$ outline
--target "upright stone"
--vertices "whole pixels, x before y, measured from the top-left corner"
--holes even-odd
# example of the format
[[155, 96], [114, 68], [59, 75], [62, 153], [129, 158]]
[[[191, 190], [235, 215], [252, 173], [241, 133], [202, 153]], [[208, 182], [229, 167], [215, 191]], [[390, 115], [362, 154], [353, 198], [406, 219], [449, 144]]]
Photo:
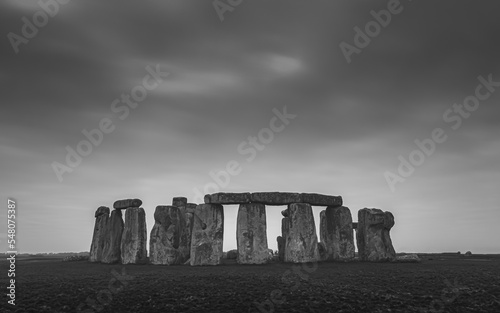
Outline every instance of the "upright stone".
[[269, 258], [266, 225], [266, 208], [264, 204], [251, 203], [247, 204], [240, 204], [237, 219], [237, 239], [238, 261], [239, 264], [262, 264], [267, 262]]
[[[279, 261], [284, 262], [285, 262], [286, 239], [288, 235], [289, 219], [288, 217], [284, 217], [282, 220], [281, 231], [281, 236], [277, 236], [278, 246], [278, 257]], [[288, 210], [281, 211], [283, 216], [288, 216]]]
[[187, 203], [186, 208], [187, 213], [186, 214], [186, 220], [187, 240], [187, 245], [189, 254], [190, 254], [191, 246], [192, 233], [194, 221], [194, 216], [195, 210], [197, 205], [192, 203]]
[[[320, 213], [320, 232], [319, 230], [320, 236], [320, 241], [321, 243], [325, 243], [328, 239], [327, 238], [327, 225], [326, 214], [326, 210], [322, 210]], [[325, 250], [326, 248], [326, 243], [325, 245]]]
[[178, 207], [183, 215], [185, 216], [187, 212], [187, 198], [183, 197], [174, 197], [172, 201], [172, 206]]
[[121, 210], [112, 210], [106, 229], [106, 238], [101, 261], [103, 263], [111, 264], [114, 263], [119, 263], [121, 260], [121, 240], [123, 232], [124, 226]]
[[371, 209], [365, 208], [358, 211], [358, 221], [356, 233], [360, 261], [392, 261], [396, 259], [396, 255], [390, 236], [390, 230], [394, 225], [394, 217], [392, 213], [378, 209]]
[[311, 205], [303, 203], [295, 203], [288, 206], [288, 225], [285, 249], [285, 262], [301, 263], [318, 261], [319, 259], [318, 243], [314, 219]]
[[121, 260], [123, 264], [134, 264], [145, 263], [147, 259], [147, 233], [145, 213], [144, 209], [136, 207], [134, 208], [128, 208], [125, 213], [125, 220], [124, 229], [121, 242]]
[[99, 262], [101, 261], [105, 243], [106, 239], [106, 230], [109, 218], [110, 210], [108, 207], [101, 206], [96, 210], [95, 215], [95, 223], [92, 241], [91, 244], [89, 260], [91, 262]]
[[158, 265], [171, 265], [182, 264], [187, 261], [186, 251], [187, 245], [187, 240], [185, 222], [184, 218], [179, 208], [175, 206], [157, 206], [154, 215], [155, 223], [151, 231], [150, 238], [150, 254], [149, 259], [150, 263]]
[[325, 236], [322, 240], [325, 244], [327, 252], [327, 259], [330, 260], [342, 261], [354, 259], [355, 254], [354, 235], [352, 225], [352, 217], [349, 208], [342, 206], [329, 206], [325, 211], [324, 223], [326, 227], [324, 232], [322, 229], [322, 236]]
[[201, 204], [196, 207], [192, 236], [190, 265], [194, 266], [199, 265], [220, 265], [223, 254], [223, 237], [224, 219], [223, 206], [219, 204]]

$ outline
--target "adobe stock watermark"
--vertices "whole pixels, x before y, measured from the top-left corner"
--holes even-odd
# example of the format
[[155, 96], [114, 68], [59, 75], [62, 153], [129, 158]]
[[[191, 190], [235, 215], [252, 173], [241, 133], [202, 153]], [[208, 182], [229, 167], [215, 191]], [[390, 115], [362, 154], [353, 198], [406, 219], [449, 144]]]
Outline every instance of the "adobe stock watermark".
[[[448, 138], [448, 136], [443, 128], [436, 128], [431, 131], [430, 138], [421, 139], [415, 139], [414, 143], [417, 147], [409, 153], [407, 159], [401, 155], [398, 156], [399, 164], [396, 171], [385, 171], [384, 177], [391, 191], [395, 193], [395, 188], [398, 183], [403, 183], [414, 173], [416, 168], [423, 165], [428, 157], [434, 154], [438, 145], [444, 143]], [[443, 113], [443, 121], [450, 126], [452, 130], [457, 131], [463, 124], [463, 120], [468, 118], [480, 107], [480, 103], [490, 98], [490, 97], [500, 85], [500, 81], [493, 81], [493, 74], [489, 74], [486, 79], [482, 76], [478, 76], [479, 83], [476, 87], [473, 95], [469, 95], [459, 104], [455, 103]]]
[[369, 12], [374, 19], [366, 23], [363, 29], [357, 26], [353, 28], [355, 33], [352, 44], [342, 41], [339, 46], [348, 64], [352, 63], [352, 54], [360, 54], [364, 48], [368, 47], [372, 40], [381, 34], [382, 29], [387, 27], [391, 22], [393, 16], [400, 14], [404, 9], [399, 0], [389, 0], [387, 4], [387, 9], [384, 9], [377, 12], [373, 10]]
[[[57, 162], [52, 162], [51, 166], [59, 182], [63, 182], [63, 174], [73, 172], [82, 162], [84, 157], [88, 156], [103, 142], [105, 134], [110, 134], [115, 130], [116, 126], [110, 118], [104, 117], [99, 122], [97, 127], [90, 130], [84, 129], [81, 132], [85, 138], [78, 142], [74, 148], [68, 145], [65, 148], [67, 152], [64, 164]], [[130, 114], [131, 109], [136, 109], [140, 103], [146, 100], [148, 96], [148, 92], [157, 88], [170, 73], [161, 71], [160, 64], [153, 68], [149, 65], [145, 68], [148, 73], [142, 78], [142, 83], [132, 88], [129, 94], [121, 94], [121, 97], [114, 100], [110, 105], [110, 110], [117, 115], [119, 120], [125, 120]]]
[[85, 301], [79, 304], [77, 308], [77, 312], [90, 313], [99, 312], [103, 310], [105, 306], [110, 304], [113, 299], [113, 295], [120, 292], [128, 285], [130, 281], [135, 279], [135, 277], [125, 273], [125, 267], [122, 267], [121, 273], [120, 273], [114, 269], [111, 271], [112, 277], [109, 282], [106, 288], [104, 288], [97, 293], [94, 297], [87, 297]]
[[221, 22], [225, 21], [224, 20], [224, 14], [227, 12], [233, 12], [237, 6], [238, 6], [244, 1], [242, 0], [213, 0], [212, 4]]
[[[286, 105], [280, 112], [277, 108], [272, 109], [274, 115], [269, 122], [269, 127], [262, 128], [258, 133], [257, 136], [250, 136], [244, 141], [239, 144], [236, 151], [242, 156], [247, 156], [245, 160], [249, 163], [253, 162], [257, 156], [259, 152], [263, 151], [274, 139], [276, 134], [281, 132], [290, 124], [291, 120], [295, 119], [297, 115], [288, 113]], [[226, 188], [229, 184], [232, 176], [238, 176], [243, 170], [241, 163], [235, 160], [230, 160], [226, 165], [224, 169], [219, 171], [212, 170], [208, 173], [212, 180], [205, 184], [203, 188], [193, 188], [195, 203], [204, 203], [204, 194], [218, 193], [222, 188]]]
[[421, 308], [418, 310], [422, 313], [429, 313], [427, 312], [438, 313], [443, 312], [446, 306], [450, 304], [456, 300], [464, 289], [469, 289], [466, 287], [458, 285], [458, 281], [456, 277], [453, 284], [444, 277], [444, 284], [447, 286], [442, 290], [440, 299], [435, 299], [429, 304], [429, 309]]
[[[281, 279], [282, 283], [289, 287], [291, 286], [290, 291], [297, 291], [303, 281], [308, 281], [310, 277], [310, 274], [314, 273], [318, 268], [318, 261], [313, 262], [298, 264], [293, 264], [291, 270], [286, 270]], [[282, 305], [286, 302], [286, 298], [283, 293], [282, 289], [275, 289], [270, 293], [270, 297], [259, 303], [255, 302], [253, 303], [257, 310], [262, 313], [270, 313], [275, 312], [276, 308]], [[311, 266], [307, 265], [311, 263]]]
[[68, 3], [72, 0], [39, 0], [37, 3], [40, 9], [35, 12], [30, 19], [25, 16], [21, 18], [22, 24], [20, 35], [13, 32], [8, 32], [7, 37], [15, 53], [18, 54], [19, 52], [19, 46], [22, 44], [28, 44], [30, 40], [36, 37], [40, 29], [44, 27], [49, 23], [49, 19], [55, 17], [60, 11], [60, 6]]

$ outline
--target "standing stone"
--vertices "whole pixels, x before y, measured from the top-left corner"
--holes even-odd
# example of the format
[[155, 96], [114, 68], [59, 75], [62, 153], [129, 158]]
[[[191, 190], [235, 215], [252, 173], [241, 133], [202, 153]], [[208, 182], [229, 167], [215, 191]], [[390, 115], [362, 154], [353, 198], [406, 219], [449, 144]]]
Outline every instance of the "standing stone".
[[352, 217], [349, 208], [343, 206], [337, 207], [329, 206], [325, 211], [323, 223], [321, 224], [322, 228], [321, 232], [322, 240], [326, 247], [327, 253], [327, 259], [330, 260], [342, 261], [354, 259], [355, 254], [354, 235], [352, 225]]
[[[322, 210], [320, 213], [320, 242], [324, 243], [328, 240], [327, 237], [327, 225], [326, 214], [326, 210]], [[326, 249], [326, 244], [325, 247]]]
[[301, 263], [310, 262], [314, 262], [319, 260], [318, 243], [314, 219], [311, 205], [303, 203], [295, 203], [288, 206], [289, 215], [288, 220], [288, 225], [285, 249], [285, 262]]
[[186, 205], [186, 209], [187, 213], [193, 213], [193, 215], [196, 209], [197, 205], [198, 204], [192, 203], [187, 203]]
[[223, 254], [223, 237], [224, 219], [223, 206], [219, 204], [201, 204], [197, 206], [195, 213], [192, 235], [190, 264], [193, 266], [200, 265], [220, 265]]
[[106, 230], [109, 218], [110, 208], [102, 206], [96, 210], [95, 217], [95, 223], [92, 241], [91, 244], [89, 260], [91, 262], [99, 262], [101, 261], [105, 243], [106, 239]]
[[187, 212], [187, 198], [183, 197], [174, 197], [172, 201], [172, 206], [178, 207], [183, 215], [185, 216]]
[[238, 261], [239, 264], [262, 264], [267, 262], [269, 258], [266, 225], [266, 208], [264, 204], [251, 203], [249, 204], [240, 204], [237, 219], [237, 239]]
[[284, 262], [285, 244], [285, 238], [281, 237], [283, 236], [279, 236], [277, 237], [278, 255], [278, 259], [280, 262]]
[[135, 207], [136, 208], [128, 208], [125, 213], [125, 223], [121, 243], [121, 258], [122, 264], [134, 264], [145, 263], [147, 259], [147, 252], [146, 248], [147, 240], [147, 233], [145, 213], [144, 209]]
[[111, 264], [114, 263], [119, 263], [121, 259], [121, 240], [123, 232], [124, 226], [121, 210], [112, 210], [106, 229], [106, 238], [101, 261], [103, 263]]
[[358, 211], [358, 223], [356, 232], [359, 255], [360, 260], [365, 261], [392, 261], [396, 259], [396, 255], [390, 236], [390, 230], [394, 225], [394, 217], [392, 213], [378, 209], [371, 209], [365, 208]]
[[182, 214], [179, 208], [175, 206], [157, 206], [154, 215], [155, 223], [151, 231], [150, 238], [150, 254], [149, 259], [150, 263], [158, 265], [169, 265], [182, 264], [187, 261], [187, 248], [186, 223]]

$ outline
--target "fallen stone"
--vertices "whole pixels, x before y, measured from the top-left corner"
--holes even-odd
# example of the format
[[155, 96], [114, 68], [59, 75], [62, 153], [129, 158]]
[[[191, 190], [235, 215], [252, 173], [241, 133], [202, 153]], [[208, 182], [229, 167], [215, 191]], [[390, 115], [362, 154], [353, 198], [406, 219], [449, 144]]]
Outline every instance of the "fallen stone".
[[352, 225], [352, 217], [349, 208], [343, 206], [337, 207], [330, 206], [326, 208], [324, 222], [326, 227], [326, 232], [321, 235], [325, 237], [322, 241], [325, 245], [327, 250], [328, 260], [345, 261], [354, 259], [355, 254], [354, 235]]
[[260, 203], [266, 205], [286, 205], [294, 203], [300, 203], [301, 201], [300, 194], [296, 193], [280, 192], [258, 192], [256, 193], [252, 193], [250, 199], [252, 203]]
[[142, 205], [142, 201], [139, 199], [125, 199], [123, 200], [119, 200], [114, 202], [113, 207], [115, 209], [126, 209], [130, 207], [139, 207]]
[[189, 260], [188, 252], [186, 227], [186, 223], [182, 214], [179, 208], [174, 206], [157, 206], [154, 215], [155, 223], [151, 231], [150, 238], [150, 254], [149, 259], [150, 263], [158, 265], [173, 265], [185, 263], [188, 258]]
[[268, 244], [267, 240], [266, 223], [266, 209], [265, 205], [256, 203], [250, 203], [248, 204], [240, 204], [237, 219], [237, 240], [238, 262], [240, 264], [262, 264], [267, 262], [269, 258]]
[[147, 259], [147, 233], [145, 212], [143, 208], [130, 208], [125, 211], [125, 221], [123, 233], [121, 240], [121, 258], [122, 264], [138, 264], [145, 263]]
[[396, 260], [396, 255], [390, 236], [390, 230], [394, 225], [394, 217], [392, 213], [383, 211], [378, 209], [371, 209], [365, 208], [358, 211], [358, 225], [356, 234], [360, 261], [392, 261]]
[[285, 248], [285, 262], [302, 263], [319, 261], [318, 242], [312, 209], [311, 205], [303, 203], [295, 203], [288, 206], [289, 213], [288, 222], [287, 233]]
[[325, 195], [313, 193], [301, 193], [300, 195], [301, 203], [307, 203], [313, 206], [340, 206], [344, 203], [341, 196], [335, 196]]
[[250, 193], [214, 193], [216, 194], [206, 195], [205, 194], [204, 201], [207, 204], [239, 204], [250, 203]]
[[108, 222], [106, 229], [106, 236], [101, 262], [109, 264], [115, 263], [119, 263], [121, 260], [121, 240], [123, 232], [124, 226], [121, 210], [116, 209], [112, 211], [110, 216]]
[[109, 218], [110, 208], [101, 206], [97, 210], [95, 214], [96, 220], [95, 218], [95, 223], [91, 245], [89, 257], [89, 262], [99, 262], [101, 261], [106, 239], [107, 231], [107, 227]]
[[396, 259], [397, 262], [406, 263], [417, 263], [421, 262], [421, 260], [417, 254], [410, 254], [402, 256], [397, 256]]
[[223, 241], [224, 219], [223, 206], [219, 204], [200, 204], [196, 209], [192, 234], [191, 249], [191, 266], [204, 265], [217, 265], [221, 263], [223, 252]]

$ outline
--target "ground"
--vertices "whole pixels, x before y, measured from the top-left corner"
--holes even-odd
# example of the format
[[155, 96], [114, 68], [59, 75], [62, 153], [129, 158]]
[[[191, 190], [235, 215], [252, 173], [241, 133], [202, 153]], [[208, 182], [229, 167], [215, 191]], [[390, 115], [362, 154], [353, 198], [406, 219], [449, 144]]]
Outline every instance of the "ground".
[[[451, 255], [421, 255], [422, 263], [322, 263], [301, 265], [285, 264], [248, 265], [242, 266], [230, 262], [219, 266], [209, 267], [135, 265], [109, 265], [89, 263], [85, 261], [63, 262], [59, 259], [35, 258], [16, 261], [16, 307], [9, 305], [4, 294], [0, 308], [1, 312], [136, 312], [396, 312], [500, 312], [500, 256], [490, 255], [475, 255], [471, 257]], [[3, 291], [7, 283], [7, 275], [2, 273], [0, 281]], [[0, 263], [3, 273], [7, 273], [7, 263], [4, 259]]]

